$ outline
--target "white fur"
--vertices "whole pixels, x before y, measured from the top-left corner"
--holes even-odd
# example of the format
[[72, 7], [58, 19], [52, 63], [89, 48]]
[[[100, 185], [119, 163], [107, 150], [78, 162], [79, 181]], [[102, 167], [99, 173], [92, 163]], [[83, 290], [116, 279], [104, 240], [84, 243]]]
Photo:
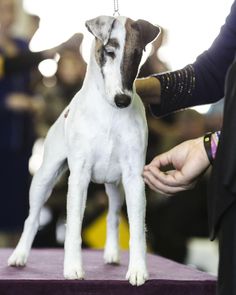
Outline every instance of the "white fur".
[[[94, 56], [94, 43], [91, 52], [91, 57], [83, 87], [75, 96], [69, 105], [50, 129], [46, 138], [45, 145], [44, 159], [41, 167], [34, 177], [30, 189], [30, 211], [29, 216], [25, 222], [23, 234], [15, 250], [8, 260], [8, 264], [12, 266], [21, 266], [25, 265], [34, 238], [38, 229], [40, 210], [50, 194], [65, 161], [67, 159], [70, 172], [67, 205], [67, 217], [64, 266], [64, 276], [68, 279], [82, 279], [84, 276], [81, 253], [81, 229], [87, 194], [87, 190], [90, 180], [99, 183], [104, 183], [109, 199], [109, 210], [107, 222], [107, 236], [104, 254], [105, 263], [119, 263], [118, 230], [119, 214], [123, 201], [123, 196], [121, 191], [125, 191], [130, 228], [130, 257], [128, 271], [126, 277], [132, 285], [142, 285], [148, 277], [145, 258], [146, 253], [145, 230], [145, 210], [146, 204], [144, 183], [141, 175], [145, 161], [147, 141], [147, 127], [144, 107], [139, 97], [133, 88], [131, 104], [126, 108], [122, 109], [117, 108], [114, 102], [114, 96], [118, 93], [123, 93], [121, 81], [120, 65], [125, 39], [124, 17], [114, 29], [111, 34], [119, 40], [121, 47], [114, 62], [108, 61], [104, 69], [105, 83], [98, 65]], [[64, 116], [69, 108], [68, 117]], [[122, 184], [124, 190], [119, 190]]]

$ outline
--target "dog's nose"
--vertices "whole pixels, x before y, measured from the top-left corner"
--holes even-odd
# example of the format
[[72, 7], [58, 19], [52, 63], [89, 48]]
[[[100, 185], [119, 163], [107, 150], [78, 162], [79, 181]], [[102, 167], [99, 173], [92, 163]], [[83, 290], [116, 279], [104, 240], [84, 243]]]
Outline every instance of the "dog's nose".
[[115, 102], [116, 106], [120, 108], [124, 108], [129, 106], [131, 102], [131, 97], [127, 95], [123, 94], [118, 94], [120, 95], [116, 95], [115, 98]]

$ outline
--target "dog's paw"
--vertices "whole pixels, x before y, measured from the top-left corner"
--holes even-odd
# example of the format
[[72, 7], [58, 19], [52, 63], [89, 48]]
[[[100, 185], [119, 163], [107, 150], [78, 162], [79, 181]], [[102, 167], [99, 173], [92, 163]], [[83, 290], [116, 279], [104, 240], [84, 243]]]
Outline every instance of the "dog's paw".
[[141, 267], [135, 266], [137, 267], [129, 267], [129, 269], [126, 275], [126, 279], [129, 280], [130, 284], [134, 286], [138, 286], [143, 285], [148, 278], [148, 273], [145, 267]]
[[8, 262], [8, 266], [12, 266], [21, 267], [25, 266], [27, 261], [28, 255], [27, 253], [18, 251], [14, 251], [10, 257], [9, 256]]
[[104, 258], [105, 265], [106, 264], [119, 264], [120, 262], [119, 250], [111, 249], [105, 249], [103, 258]]
[[80, 280], [84, 279], [84, 272], [82, 268], [77, 266], [69, 266], [71, 267], [66, 267], [64, 270], [64, 275], [65, 279], [72, 280]]

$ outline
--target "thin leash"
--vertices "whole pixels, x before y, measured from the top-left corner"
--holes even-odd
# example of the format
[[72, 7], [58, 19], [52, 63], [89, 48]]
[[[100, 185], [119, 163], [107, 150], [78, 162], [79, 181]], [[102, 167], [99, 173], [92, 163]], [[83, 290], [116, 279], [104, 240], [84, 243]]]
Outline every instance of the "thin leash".
[[114, 11], [113, 16], [119, 16], [120, 15], [119, 10], [119, 4], [118, 0], [113, 0], [114, 6]]

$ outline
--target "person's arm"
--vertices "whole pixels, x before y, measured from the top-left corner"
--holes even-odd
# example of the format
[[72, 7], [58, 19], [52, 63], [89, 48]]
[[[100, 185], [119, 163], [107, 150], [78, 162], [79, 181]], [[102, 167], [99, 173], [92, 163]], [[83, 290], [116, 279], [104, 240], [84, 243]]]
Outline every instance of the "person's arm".
[[[222, 27], [220, 32], [210, 48], [200, 55], [193, 64], [187, 66], [181, 70], [158, 74], [148, 78], [140, 83], [138, 79], [136, 82], [136, 88], [138, 93], [142, 97], [142, 88], [145, 82], [147, 87], [150, 79], [156, 78], [159, 82], [159, 89], [156, 88], [155, 95], [156, 99], [152, 100], [151, 105], [152, 113], [157, 116], [161, 116], [181, 109], [204, 104], [215, 102], [224, 97], [224, 85], [227, 71], [234, 59], [236, 50], [236, 0], [231, 8], [231, 12], [227, 18], [225, 23]], [[153, 90], [150, 89], [150, 95], [146, 88], [146, 94], [143, 98], [149, 100], [149, 97], [153, 96]]]
[[[221, 132], [216, 132], [199, 138], [186, 141], [166, 152], [155, 157], [149, 164], [144, 167], [143, 176], [145, 183], [153, 190], [166, 195], [172, 195], [185, 190], [193, 188], [197, 180], [205, 171], [210, 165], [215, 156], [219, 138]], [[170, 166], [174, 167], [169, 170], [165, 172], [165, 168]]]

